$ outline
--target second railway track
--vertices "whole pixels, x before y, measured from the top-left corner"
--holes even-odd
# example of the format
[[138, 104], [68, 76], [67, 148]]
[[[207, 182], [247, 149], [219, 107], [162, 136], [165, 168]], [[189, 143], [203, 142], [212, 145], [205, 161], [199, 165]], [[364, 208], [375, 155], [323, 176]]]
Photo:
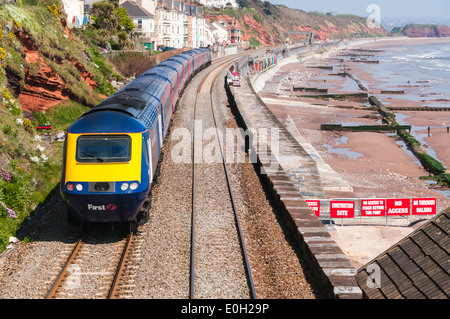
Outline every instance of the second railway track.
[[[219, 76], [234, 60], [228, 60], [215, 68], [205, 77], [198, 88], [194, 108], [193, 138], [192, 149], [192, 209], [191, 232], [191, 257], [190, 298], [256, 298], [250, 267], [231, 185], [221, 140], [223, 127], [219, 127], [216, 117], [221, 115], [216, 111], [217, 101], [214, 92]], [[204, 132], [209, 130], [211, 140], [204, 141]], [[207, 147], [211, 147], [211, 153], [207, 154], [202, 152]], [[201, 200], [195, 195], [202, 192]], [[219, 103], [222, 108], [226, 110], [223, 104]]]

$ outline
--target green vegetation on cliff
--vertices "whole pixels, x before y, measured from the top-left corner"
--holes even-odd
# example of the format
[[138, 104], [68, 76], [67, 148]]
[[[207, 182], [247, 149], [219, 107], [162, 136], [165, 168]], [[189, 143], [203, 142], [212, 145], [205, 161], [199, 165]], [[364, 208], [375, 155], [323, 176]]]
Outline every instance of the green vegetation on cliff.
[[[44, 203], [50, 193], [58, 184], [60, 176], [62, 160], [62, 142], [50, 142], [49, 136], [37, 131], [35, 121], [39, 119], [39, 124], [53, 124], [54, 134], [63, 131], [91, 106], [97, 103], [114, 92], [111, 80], [121, 78], [100, 53], [96, 39], [91, 38], [88, 31], [68, 30], [65, 25], [66, 19], [60, 0], [18, 0], [15, 5], [0, 4], [0, 252], [6, 248], [10, 236], [15, 236], [22, 224], [39, 205]], [[34, 100], [40, 100], [44, 105], [47, 97], [52, 106], [44, 113], [35, 110]], [[59, 104], [56, 95], [55, 90], [62, 92]]]

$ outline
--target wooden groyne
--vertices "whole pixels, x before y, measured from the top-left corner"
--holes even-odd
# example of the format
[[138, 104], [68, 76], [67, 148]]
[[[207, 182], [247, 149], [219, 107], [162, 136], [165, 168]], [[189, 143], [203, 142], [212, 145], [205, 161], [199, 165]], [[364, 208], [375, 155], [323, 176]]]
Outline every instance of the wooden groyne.
[[349, 69], [344, 69], [344, 72], [346, 75], [347, 76], [356, 82], [358, 86], [363, 92], [367, 92], [369, 91], [368, 88], [363, 85], [361, 81], [355, 78], [349, 71]]
[[[423, 167], [430, 173], [437, 176], [441, 175], [445, 175], [446, 170], [442, 163], [426, 153], [421, 146], [420, 142], [419, 142], [408, 132], [404, 129], [400, 129], [396, 132], [403, 139], [405, 143], [411, 151], [419, 160]], [[378, 111], [383, 117], [384, 122], [391, 126], [399, 126], [399, 125], [394, 114], [389, 111], [375, 96], [369, 96], [369, 103], [377, 107]]]
[[422, 107], [391, 107], [389, 106], [384, 108], [386, 108], [386, 110], [393, 111], [425, 111], [444, 112], [448, 112], [450, 111], [450, 107], [426, 107], [428, 106]]
[[321, 124], [320, 129], [326, 131], [337, 131], [360, 132], [392, 132], [400, 130], [406, 130], [411, 131], [411, 125], [368, 125], [348, 126], [344, 126], [341, 124]]

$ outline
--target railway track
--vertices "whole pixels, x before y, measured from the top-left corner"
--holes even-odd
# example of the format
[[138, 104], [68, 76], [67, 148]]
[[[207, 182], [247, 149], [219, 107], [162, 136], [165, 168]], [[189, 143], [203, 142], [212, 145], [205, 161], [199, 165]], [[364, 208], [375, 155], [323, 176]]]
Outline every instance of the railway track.
[[[224, 270], [235, 274], [239, 278], [246, 281], [246, 285], [242, 282], [242, 287], [247, 286], [247, 293], [250, 298], [257, 298], [254, 286], [250, 267], [235, 201], [221, 141], [215, 106], [214, 91], [218, 78], [222, 71], [235, 61], [236, 57], [224, 59], [203, 79], [198, 88], [194, 106], [194, 113], [192, 153], [192, 202], [191, 235], [190, 293], [190, 298], [219, 298], [228, 293], [221, 286], [227, 286], [226, 277], [214, 275], [218, 273], [222, 275]], [[204, 164], [198, 157], [199, 153], [198, 148], [204, 142], [198, 139], [202, 137], [203, 132], [198, 132], [198, 124], [200, 122], [206, 121], [208, 126], [215, 129], [216, 150], [220, 151], [221, 164]], [[204, 184], [207, 179], [210, 187], [225, 187], [228, 195], [216, 202], [208, 200], [206, 211], [204, 203], [197, 203], [196, 191], [198, 187], [197, 180]], [[230, 253], [229, 248], [241, 250], [240, 258], [236, 256], [236, 251]], [[222, 175], [219, 179], [207, 177], [213, 172], [214, 176]], [[228, 222], [234, 219], [234, 228]], [[221, 280], [214, 287], [214, 280]], [[244, 265], [244, 269], [239, 269], [239, 265]], [[222, 186], [217, 186], [216, 183], [222, 183]], [[205, 227], [201, 225], [209, 225]]]
[[[127, 235], [122, 231], [122, 238], [118, 238], [110, 239], [108, 235], [104, 236], [104, 232], [97, 230], [97, 234], [93, 234], [91, 229], [86, 230], [78, 241], [77, 241], [47, 293], [44, 299], [69, 298], [104, 298], [111, 299], [116, 297], [121, 277], [124, 272], [124, 266], [130, 253], [134, 230], [134, 225], [129, 230]], [[217, 59], [213, 62], [213, 77], [209, 92], [211, 104], [210, 112], [214, 112], [212, 93], [213, 88], [221, 71], [232, 63], [239, 55], [231, 57], [225, 57]], [[245, 252], [245, 245], [243, 242], [238, 218], [229, 181], [229, 177], [227, 176], [228, 186], [230, 194], [230, 202], [233, 208], [236, 220], [237, 230], [241, 240], [241, 245], [244, 252], [243, 255], [248, 268], [248, 263]], [[104, 266], [101, 270], [95, 271], [89, 268], [90, 258], [105, 258]], [[194, 249], [192, 249], [192, 271], [191, 275], [192, 279], [191, 297], [194, 298]], [[211, 80], [211, 75], [206, 75], [198, 89], [199, 94], [206, 85], [207, 79]], [[254, 290], [251, 278], [251, 274], [248, 275], [250, 285], [251, 295], [255, 296]], [[193, 197], [193, 217], [192, 222], [195, 223], [195, 194]], [[227, 175], [225, 162], [222, 154], [223, 162], [223, 166]], [[195, 164], [193, 164], [193, 178], [195, 175]], [[192, 189], [194, 195], [195, 193], [195, 182]], [[102, 246], [101, 249], [96, 250], [96, 246]], [[88, 280], [95, 276], [97, 280]], [[100, 252], [105, 249], [109, 253]], [[105, 243], [105, 245], [97, 245], [100, 243]], [[196, 247], [193, 241], [192, 247]]]
[[[102, 298], [111, 299], [115, 298], [122, 273], [129, 253], [134, 232], [129, 229], [128, 234], [124, 236], [125, 232], [124, 229], [104, 235], [105, 228], [110, 225], [92, 225], [98, 229], [89, 229], [84, 232], [79, 240], [77, 241], [62, 268], [45, 297], [45, 299], [68, 298]], [[91, 267], [92, 259], [103, 258], [101, 267]], [[90, 280], [95, 276], [97, 280]], [[123, 228], [117, 225], [115, 227]], [[98, 264], [98, 260], [94, 263]]]
[[[211, 164], [200, 161], [195, 166], [196, 171], [195, 200], [192, 206], [192, 162], [176, 162], [170, 154], [177, 150], [180, 141], [174, 131], [179, 128], [192, 134], [193, 106], [197, 104], [196, 119], [215, 136], [218, 130], [239, 128], [228, 105], [222, 79], [227, 69], [237, 56], [214, 59], [211, 67], [202, 71], [185, 90], [178, 109], [166, 145], [164, 159], [161, 163], [161, 175], [152, 191], [152, 206], [149, 222], [138, 228], [127, 254], [123, 253], [129, 229], [111, 231], [110, 224], [103, 227], [96, 225], [93, 233], [86, 233], [71, 261], [65, 260], [78, 244], [81, 232], [66, 223], [66, 206], [57, 198], [47, 210], [46, 218], [33, 235], [34, 243], [22, 249], [17, 249], [0, 264], [0, 295], [4, 298], [44, 298], [101, 299], [108, 298], [114, 281], [120, 286], [113, 297], [136, 299], [189, 299], [191, 291], [195, 299], [238, 298], [253, 298], [246, 269], [229, 192], [223, 160]], [[313, 298], [314, 294], [302, 269], [298, 254], [293, 250], [295, 242], [290, 240], [259, 179], [252, 164], [246, 160], [245, 164], [227, 162], [228, 174], [231, 179], [233, 195], [241, 221], [258, 298]], [[190, 274], [191, 226], [192, 208], [195, 204], [195, 228], [194, 273]], [[126, 266], [121, 279], [114, 279], [121, 259]], [[66, 273], [59, 276], [59, 282], [54, 284], [64, 264]], [[205, 146], [211, 144], [209, 140], [197, 139]], [[192, 138], [187, 147], [191, 156]], [[49, 295], [49, 288], [54, 285], [53, 292]], [[189, 286], [191, 277], [195, 286]], [[219, 158], [221, 149], [217, 146]], [[214, 95], [210, 95], [215, 85]]]

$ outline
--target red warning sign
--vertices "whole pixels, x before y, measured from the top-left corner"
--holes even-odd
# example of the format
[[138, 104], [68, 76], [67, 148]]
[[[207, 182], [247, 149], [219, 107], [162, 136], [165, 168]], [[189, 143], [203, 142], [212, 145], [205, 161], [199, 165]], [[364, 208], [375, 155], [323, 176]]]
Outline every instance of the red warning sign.
[[413, 198], [412, 201], [412, 214], [415, 215], [435, 215], [437, 211], [437, 202], [436, 198]]
[[361, 216], [385, 216], [385, 212], [386, 204], [385, 199], [361, 199]]
[[320, 200], [306, 200], [307, 203], [311, 209], [315, 214], [318, 217], [320, 217]]
[[354, 218], [355, 206], [355, 202], [353, 201], [330, 201], [330, 217], [333, 218]]
[[386, 199], [386, 212], [387, 216], [392, 216], [409, 215], [410, 213], [410, 199], [408, 198], [406, 199]]

